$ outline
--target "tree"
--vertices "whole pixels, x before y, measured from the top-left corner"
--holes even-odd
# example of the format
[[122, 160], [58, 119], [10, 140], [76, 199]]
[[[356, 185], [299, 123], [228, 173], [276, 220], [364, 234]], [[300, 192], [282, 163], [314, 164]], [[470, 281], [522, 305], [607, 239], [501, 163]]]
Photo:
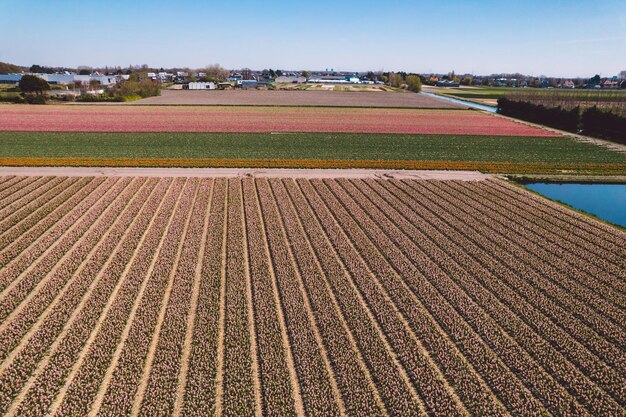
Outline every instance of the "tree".
[[93, 79], [89, 81], [89, 89], [93, 91], [96, 90], [100, 89], [101, 85], [100, 81]]
[[18, 73], [22, 73], [22, 68], [16, 65], [15, 65], [8, 63], [0, 62], [0, 74]]
[[281, 70], [276, 70], [276, 75], [280, 77], [281, 76], [283, 75], [283, 71]]
[[404, 82], [404, 80], [401, 74], [393, 72], [390, 72], [388, 77], [389, 83], [389, 85], [396, 88], [400, 88]]
[[275, 79], [276, 77], [276, 73], [273, 69], [269, 69], [269, 74], [270, 78]]
[[593, 86], [598, 85], [601, 83], [601, 79], [600, 75], [597, 74], [589, 80], [589, 84]]
[[458, 76], [456, 75], [454, 69], [452, 72], [447, 75], [448, 79], [453, 82], [460, 82], [460, 80]]
[[206, 73], [206, 77], [209, 81], [218, 82], [222, 82], [226, 80], [230, 73], [230, 72], [217, 63], [212, 65], [208, 66], [200, 71]]
[[249, 80], [253, 79], [252, 74], [252, 70], [248, 68], [244, 68], [238, 71], [240, 75], [241, 75], [243, 80]]
[[468, 75], [469, 76], [465, 76], [461, 81], [462, 86], [463, 85], [468, 85], [466, 86], [472, 85], [473, 81], [473, 77]]
[[50, 90], [50, 86], [47, 81], [41, 78], [34, 75], [24, 75], [20, 80], [18, 86], [23, 93], [34, 93], [40, 96], [44, 94], [44, 91]]
[[421, 92], [422, 87], [422, 83], [421, 78], [417, 75], [409, 75], [406, 79], [407, 87], [408, 85], [408, 90], [416, 93]]
[[51, 74], [49, 73], [54, 73], [54, 70], [51, 68], [46, 67], [38, 65], [35, 64], [30, 67], [29, 72], [34, 73], [46, 73]]
[[310, 76], [310, 74], [307, 70], [303, 70], [301, 73], [302, 77], [307, 78], [307, 80]]

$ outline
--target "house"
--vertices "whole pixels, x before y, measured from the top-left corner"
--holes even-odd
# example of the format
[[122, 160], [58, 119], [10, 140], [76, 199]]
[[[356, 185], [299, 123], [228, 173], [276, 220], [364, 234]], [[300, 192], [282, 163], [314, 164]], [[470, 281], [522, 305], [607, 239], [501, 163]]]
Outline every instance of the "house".
[[561, 84], [561, 88], [571, 89], [575, 88], [575, 85], [573, 81], [571, 80], [567, 80]]
[[174, 80], [174, 73], [160, 72], [157, 75], [157, 79], [161, 82], [170, 82]]

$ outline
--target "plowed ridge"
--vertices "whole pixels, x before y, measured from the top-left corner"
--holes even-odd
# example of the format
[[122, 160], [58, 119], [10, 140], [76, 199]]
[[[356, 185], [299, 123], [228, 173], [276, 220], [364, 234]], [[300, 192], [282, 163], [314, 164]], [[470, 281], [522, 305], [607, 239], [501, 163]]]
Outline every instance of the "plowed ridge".
[[6, 288], [1, 299], [0, 414], [19, 416], [113, 415], [336, 416], [359, 415], [486, 415], [539, 415], [626, 416], [626, 335], [625, 329], [626, 233], [492, 178], [445, 179], [360, 177], [234, 175], [227, 177], [143, 178], [0, 177], [0, 192], [6, 189], [1, 227], [12, 239], [0, 252], [5, 264], [0, 273]]

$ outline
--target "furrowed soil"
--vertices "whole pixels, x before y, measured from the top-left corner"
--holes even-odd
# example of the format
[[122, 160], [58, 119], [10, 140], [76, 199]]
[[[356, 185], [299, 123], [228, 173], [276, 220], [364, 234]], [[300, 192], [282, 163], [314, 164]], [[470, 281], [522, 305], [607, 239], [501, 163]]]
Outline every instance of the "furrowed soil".
[[148, 98], [134, 102], [133, 105], [237, 105], [260, 106], [301, 106], [378, 107], [429, 108], [464, 108], [463, 106], [412, 93], [408, 93], [357, 91], [353, 92], [335, 91], [280, 91], [246, 90], [224, 91], [162, 90], [161, 96]]
[[174, 170], [171, 176], [154, 168], [142, 177], [140, 171], [107, 171], [82, 172], [69, 169], [67, 178], [59, 171], [47, 171], [48, 177], [25, 177], [36, 171], [0, 171], [0, 192], [23, 184], [30, 192], [1, 194], [3, 236], [12, 238], [0, 250], [3, 265], [0, 330], [0, 414], [9, 416], [138, 415], [311, 416], [369, 415], [374, 416], [554, 415], [615, 416], [626, 415], [626, 333], [626, 233], [488, 175], [467, 173], [274, 170]]

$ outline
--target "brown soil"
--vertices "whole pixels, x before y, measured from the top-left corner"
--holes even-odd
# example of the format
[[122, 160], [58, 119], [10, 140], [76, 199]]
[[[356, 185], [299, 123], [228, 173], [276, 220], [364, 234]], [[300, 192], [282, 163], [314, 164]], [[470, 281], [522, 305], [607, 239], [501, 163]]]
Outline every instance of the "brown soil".
[[391, 107], [414, 108], [464, 108], [464, 106], [415, 93], [364, 92], [318, 91], [269, 91], [265, 90], [205, 91], [173, 90], [162, 90], [161, 96], [148, 98], [130, 103], [130, 105], [258, 105], [295, 106], [326, 106], [349, 107]]

